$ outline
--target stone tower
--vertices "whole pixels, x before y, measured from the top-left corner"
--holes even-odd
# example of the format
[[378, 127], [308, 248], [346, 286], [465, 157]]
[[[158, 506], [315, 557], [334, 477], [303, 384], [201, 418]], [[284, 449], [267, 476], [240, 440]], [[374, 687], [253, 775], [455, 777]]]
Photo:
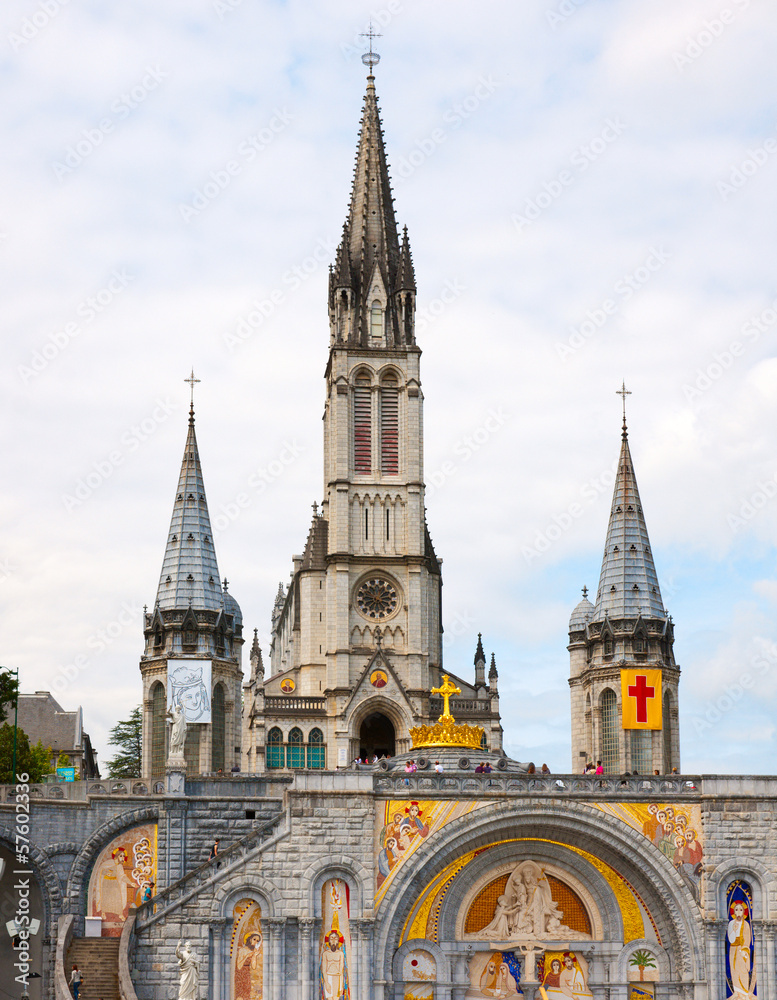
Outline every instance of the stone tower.
[[195, 432], [193, 405], [154, 610], [144, 618], [145, 649], [140, 664], [143, 686], [143, 776], [151, 779], [163, 776], [168, 742], [165, 716], [171, 697], [180, 698], [187, 717], [186, 755], [188, 776], [220, 770], [227, 772], [241, 759], [241, 679], [242, 616], [239, 606], [227, 589], [227, 581], [220, 581]]
[[680, 670], [675, 662], [673, 650], [674, 627], [662, 601], [632, 461], [624, 413], [621, 449], [596, 603], [589, 602], [586, 588], [569, 621], [570, 682], [572, 707], [572, 771], [580, 771], [588, 761], [601, 759], [606, 773], [637, 772], [641, 774], [666, 773], [679, 766], [678, 687]]
[[[415, 336], [416, 281], [407, 230], [398, 235], [373, 74], [368, 75], [349, 210], [329, 280], [329, 355], [325, 376], [323, 503], [315, 508], [303, 554], [295, 556], [288, 591], [281, 585], [273, 607], [269, 676], [253, 672], [243, 695], [250, 716], [245, 732], [244, 767], [252, 771], [281, 767], [336, 767], [364, 754], [395, 754], [410, 748], [409, 728], [437, 719], [442, 707], [428, 692], [440, 683], [442, 661], [441, 568], [426, 525], [423, 468], [423, 398], [420, 375], [420, 351]], [[495, 668], [492, 689], [454, 679], [463, 692], [453, 711], [485, 726], [491, 749], [502, 747]]]

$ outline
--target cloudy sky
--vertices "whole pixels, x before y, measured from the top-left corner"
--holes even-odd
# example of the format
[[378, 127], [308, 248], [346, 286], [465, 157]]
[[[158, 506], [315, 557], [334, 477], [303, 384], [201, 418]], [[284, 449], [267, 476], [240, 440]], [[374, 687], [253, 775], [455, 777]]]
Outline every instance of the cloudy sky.
[[468, 676], [478, 630], [498, 659], [506, 744], [512, 755], [566, 771], [570, 762], [567, 621], [584, 585], [596, 589], [620, 438], [620, 383], [626, 380], [631, 447], [665, 604], [676, 623], [684, 771], [774, 773], [777, 702], [777, 369], [775, 40], [777, 12], [769, 0], [656, 0], [550, 0], [467, 2], [193, 0], [106, 5], [95, 0], [5, 0], [1, 13], [0, 277], [5, 311], [0, 391], [3, 474], [0, 484], [0, 663], [21, 669], [22, 690], [55, 689], [65, 709], [83, 705], [87, 727], [104, 761], [108, 729], [140, 701], [141, 608], [154, 600], [185, 435], [189, 369], [196, 369], [198, 435], [221, 572], [266, 649], [272, 597], [307, 535], [311, 502], [322, 499], [321, 419], [327, 349], [326, 274], [347, 208], [365, 74], [360, 57], [370, 16], [379, 27], [377, 79], [399, 222], [408, 226], [416, 264], [424, 388], [429, 525], [445, 571], [446, 666]]

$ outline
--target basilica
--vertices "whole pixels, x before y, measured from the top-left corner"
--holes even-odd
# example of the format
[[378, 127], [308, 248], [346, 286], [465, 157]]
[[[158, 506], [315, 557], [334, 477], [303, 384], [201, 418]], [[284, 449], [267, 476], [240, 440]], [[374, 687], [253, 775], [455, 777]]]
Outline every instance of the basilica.
[[[473, 665], [442, 661], [441, 566], [425, 516], [421, 347], [416, 339], [416, 277], [407, 228], [396, 223], [371, 53], [351, 196], [322, 311], [322, 361], [327, 318], [329, 339], [323, 398], [323, 484], [304, 544], [271, 605], [272, 641], [264, 655], [254, 634], [245, 659], [243, 614], [218, 567], [192, 405], [156, 598], [145, 614], [140, 671], [142, 683], [143, 756], [141, 777], [0, 788], [0, 885], [8, 934], [0, 944], [0, 985], [8, 996], [68, 1000], [73, 964], [83, 971], [85, 1000], [471, 1000], [477, 998], [718, 1000], [777, 996], [777, 778], [682, 774], [673, 622], [662, 600], [624, 419], [612, 452], [619, 455], [598, 591], [584, 594], [569, 618], [572, 759], [567, 773], [555, 774], [504, 754], [496, 657], [473, 635]], [[14, 916], [14, 888], [20, 879], [14, 816], [30, 801], [27, 872], [30, 924]]]

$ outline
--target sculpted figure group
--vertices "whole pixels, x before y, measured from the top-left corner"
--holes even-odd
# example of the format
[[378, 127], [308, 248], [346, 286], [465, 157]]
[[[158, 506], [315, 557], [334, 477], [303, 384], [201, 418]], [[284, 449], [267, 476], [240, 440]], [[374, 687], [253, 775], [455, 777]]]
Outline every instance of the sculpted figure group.
[[563, 914], [553, 900], [549, 883], [542, 868], [534, 862], [526, 861], [518, 865], [510, 875], [503, 894], [498, 897], [494, 919], [476, 935], [486, 940], [503, 941], [519, 938], [545, 939], [578, 938], [587, 936], [562, 924]]

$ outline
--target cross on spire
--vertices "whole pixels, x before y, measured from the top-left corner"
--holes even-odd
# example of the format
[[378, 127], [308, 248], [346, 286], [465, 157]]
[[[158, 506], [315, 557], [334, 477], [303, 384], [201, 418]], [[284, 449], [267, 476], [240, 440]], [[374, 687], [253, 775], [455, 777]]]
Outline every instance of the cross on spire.
[[361, 37], [369, 38], [369, 52], [362, 55], [362, 60], [365, 65], [369, 67], [369, 77], [373, 77], [373, 67], [378, 64], [380, 57], [377, 53], [372, 50], [373, 38], [382, 37], [381, 33], [374, 32], [372, 22], [370, 19], [369, 26], [369, 31], [365, 33], [361, 33]]
[[632, 394], [630, 390], [625, 390], [625, 380], [623, 380], [621, 389], [616, 390], [616, 394], [620, 395], [622, 399], [623, 413], [623, 434], [624, 440], [627, 436], [626, 411], [625, 407], [626, 403], [626, 396]]
[[199, 383], [201, 380], [195, 377], [192, 367], [190, 376], [183, 381], [190, 385], [191, 394], [190, 409], [190, 421], [193, 422], [194, 414], [194, 407], [193, 403], [194, 389], [195, 384]]

